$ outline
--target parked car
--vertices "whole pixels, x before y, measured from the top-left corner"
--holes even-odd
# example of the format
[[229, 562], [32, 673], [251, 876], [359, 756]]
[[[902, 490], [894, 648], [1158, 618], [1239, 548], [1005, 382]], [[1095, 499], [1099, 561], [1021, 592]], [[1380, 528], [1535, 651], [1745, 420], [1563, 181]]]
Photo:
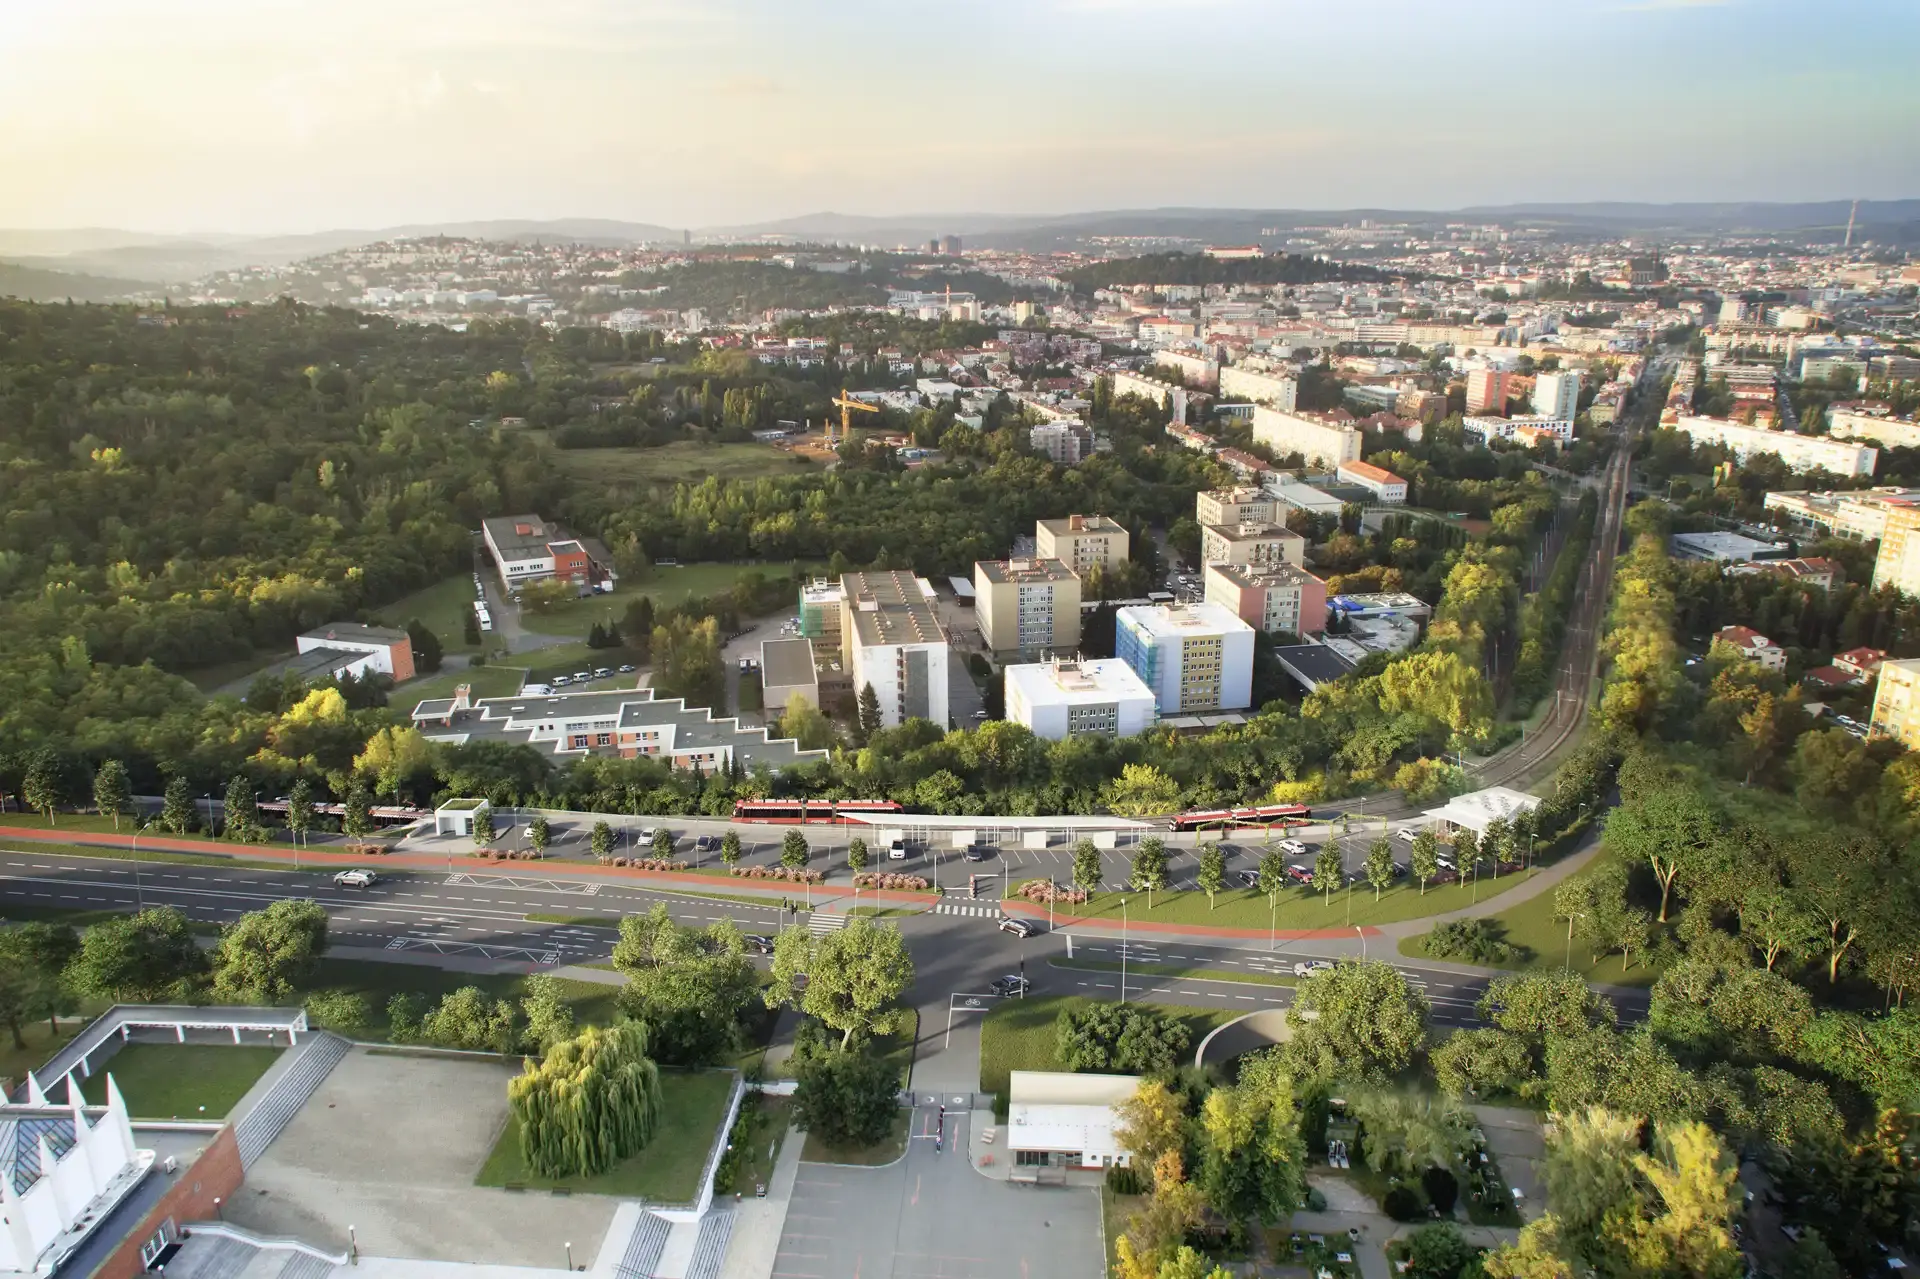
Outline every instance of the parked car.
[[592, 677], [592, 672], [589, 670], [580, 670], [571, 675], [574, 682], [588, 682]]
[[1310, 868], [1298, 865], [1288, 865], [1285, 872], [1288, 878], [1297, 883], [1304, 884], [1310, 883], [1314, 877]]
[[907, 847], [904, 840], [897, 839], [890, 842], [887, 852], [888, 860], [904, 860], [907, 856]]
[[1289, 838], [1281, 841], [1275, 846], [1284, 856], [1304, 856], [1310, 851], [1309, 846], [1301, 840]]
[[1243, 887], [1256, 888], [1260, 886], [1260, 876], [1258, 872], [1253, 870], [1244, 870], [1237, 872], [1235, 877]]
[[1298, 961], [1293, 966], [1293, 975], [1301, 978], [1310, 977], [1320, 972], [1332, 970], [1334, 966], [1331, 962], [1322, 960]]
[[987, 712], [983, 709], [973, 712], [972, 718], [976, 720], [985, 720], [989, 717]]
[[740, 658], [738, 664], [738, 669], [740, 674], [749, 674], [752, 668], [752, 664], [750, 660], [746, 658]]
[[694, 847], [697, 852], [704, 852], [717, 851], [721, 845], [721, 837], [710, 835], [697, 836], [694, 842]]
[[990, 859], [994, 854], [995, 850], [990, 846], [978, 844], [968, 845], [963, 854], [963, 859], [968, 862], [984, 862]]
[[637, 668], [634, 664], [628, 663], [620, 665], [617, 669], [621, 673], [632, 673], [636, 672]]
[[611, 678], [613, 672], [611, 668], [598, 668], [593, 673], [594, 678], [599, 679]]
[[635, 833], [634, 837], [635, 843], [646, 845], [652, 843], [656, 836], [656, 828], [642, 828]]
[[993, 980], [989, 987], [990, 993], [1002, 997], [1009, 997], [1023, 995], [1030, 989], [1030, 983], [1023, 977], [1012, 973]]
[[361, 868], [354, 868], [337, 872], [333, 877], [333, 881], [336, 885], [346, 887], [369, 887], [378, 882], [379, 876], [374, 870]]
[[559, 675], [552, 678], [550, 682], [551, 686], [556, 687], [563, 687], [572, 684], [572, 677], [565, 675]]
[[1394, 838], [1402, 840], [1411, 844], [1417, 839], [1419, 832], [1411, 827], [1402, 827], [1394, 833]]
[[775, 944], [773, 938], [763, 935], [751, 934], [744, 937], [744, 941], [748, 950], [753, 954], [768, 955], [774, 954]]
[[1006, 932], [1020, 938], [1027, 938], [1036, 935], [1039, 930], [1038, 926], [1032, 921], [1020, 918], [1008, 917], [1000, 920], [998, 926], [999, 931]]

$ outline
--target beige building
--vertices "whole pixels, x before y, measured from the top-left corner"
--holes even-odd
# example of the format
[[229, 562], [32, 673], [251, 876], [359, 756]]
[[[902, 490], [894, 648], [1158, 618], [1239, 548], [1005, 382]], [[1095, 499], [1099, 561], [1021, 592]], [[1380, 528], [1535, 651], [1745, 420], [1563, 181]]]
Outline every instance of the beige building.
[[1288, 564], [1304, 567], [1306, 539], [1278, 524], [1260, 524], [1208, 525], [1202, 527], [1202, 564], [1222, 563], [1252, 565]]
[[1877, 590], [1890, 585], [1906, 596], [1920, 598], [1920, 507], [1891, 505], [1886, 508], [1885, 524], [1876, 560], [1872, 586]]
[[1002, 561], [978, 561], [974, 567], [975, 611], [986, 648], [997, 654], [1071, 653], [1080, 643], [1080, 579], [1059, 559], [1017, 559]]
[[1271, 494], [1259, 487], [1246, 486], [1236, 488], [1200, 492], [1196, 498], [1196, 522], [1203, 526], [1212, 525], [1267, 524], [1276, 522], [1275, 500]]
[[1130, 557], [1130, 541], [1128, 531], [1116, 521], [1103, 515], [1073, 515], [1060, 519], [1036, 521], [1035, 558], [1059, 560], [1076, 575], [1082, 577], [1095, 566], [1107, 571], [1127, 562]]
[[1871, 730], [1895, 738], [1911, 749], [1920, 749], [1920, 659], [1887, 660], [1880, 665], [1871, 721]]
[[1223, 396], [1248, 400], [1290, 412], [1296, 408], [1298, 384], [1294, 377], [1259, 372], [1242, 368], [1230, 367], [1219, 370], [1218, 389]]
[[1351, 424], [1351, 419], [1316, 413], [1283, 411], [1259, 405], [1253, 415], [1253, 436], [1256, 441], [1272, 450], [1278, 458], [1298, 452], [1310, 465], [1331, 467], [1360, 458], [1361, 432]]

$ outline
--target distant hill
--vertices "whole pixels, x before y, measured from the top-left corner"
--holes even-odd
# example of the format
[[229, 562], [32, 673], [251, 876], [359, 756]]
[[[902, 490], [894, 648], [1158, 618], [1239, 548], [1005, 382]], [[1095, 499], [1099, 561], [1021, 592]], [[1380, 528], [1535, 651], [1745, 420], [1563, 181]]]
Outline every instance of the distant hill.
[[22, 298], [33, 301], [54, 302], [71, 299], [77, 302], [99, 302], [120, 300], [130, 294], [152, 291], [159, 287], [151, 282], [50, 270], [0, 260], [0, 295]]

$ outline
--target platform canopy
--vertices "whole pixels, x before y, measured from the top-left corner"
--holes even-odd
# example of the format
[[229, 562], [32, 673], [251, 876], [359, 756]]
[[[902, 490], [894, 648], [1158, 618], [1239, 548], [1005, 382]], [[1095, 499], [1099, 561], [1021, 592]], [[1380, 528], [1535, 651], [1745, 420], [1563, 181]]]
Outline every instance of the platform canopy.
[[1496, 819], [1510, 822], [1516, 814], [1536, 810], [1542, 802], [1539, 797], [1504, 787], [1491, 787], [1486, 789], [1454, 797], [1443, 807], [1425, 811], [1424, 816], [1453, 828], [1469, 829], [1479, 836]]

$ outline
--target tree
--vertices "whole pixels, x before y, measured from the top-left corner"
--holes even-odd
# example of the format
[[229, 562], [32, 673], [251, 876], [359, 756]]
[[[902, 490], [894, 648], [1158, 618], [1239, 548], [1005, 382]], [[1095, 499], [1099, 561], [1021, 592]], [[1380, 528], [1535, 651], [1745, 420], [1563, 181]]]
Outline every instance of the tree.
[[117, 759], [109, 759], [101, 764], [96, 773], [93, 784], [93, 797], [97, 814], [111, 816], [116, 832], [121, 815], [132, 812], [132, 793], [131, 782], [125, 765]]
[[[1467, 1242], [1453, 1222], [1443, 1221], [1420, 1227], [1407, 1237], [1408, 1265], [1404, 1273], [1408, 1279], [1460, 1279], [1477, 1271], [1478, 1249]], [[1447, 1215], [1451, 1207], [1450, 1203], [1442, 1215]]]
[[1277, 900], [1278, 896], [1288, 884], [1285, 857], [1276, 849], [1269, 849], [1261, 857], [1258, 869], [1258, 888], [1268, 899], [1271, 907]]
[[350, 783], [344, 802], [342, 831], [351, 838], [362, 838], [372, 833], [376, 826], [371, 813], [371, 797], [365, 785], [356, 778]]
[[1061, 1061], [1070, 1071], [1151, 1074], [1169, 1074], [1178, 1064], [1189, 1046], [1191, 1035], [1186, 1024], [1149, 1005], [1100, 1001], [1064, 1008], [1055, 1020], [1056, 1050]]
[[65, 787], [59, 760], [50, 750], [42, 749], [30, 757], [21, 781], [21, 797], [27, 807], [42, 813], [51, 825], [54, 821], [55, 810], [63, 801]]
[[793, 1006], [840, 1033], [843, 1051], [859, 1037], [888, 1033], [904, 1023], [903, 1011], [893, 1005], [913, 981], [913, 964], [899, 930], [854, 917], [843, 928], [816, 939], [803, 929], [787, 928], [776, 940], [772, 977], [763, 994], [768, 1007]]
[[1076, 843], [1073, 855], [1072, 874], [1074, 887], [1091, 895], [1099, 888], [1103, 878], [1102, 860], [1099, 851], [1091, 839], [1082, 839]]
[[1377, 902], [1386, 887], [1390, 886], [1393, 880], [1395, 867], [1391, 844], [1384, 838], [1375, 841], [1371, 846], [1364, 864], [1364, 873], [1369, 884], [1375, 888]]
[[1116, 1244], [1115, 1279], [1159, 1279], [1161, 1263], [1176, 1256], [1187, 1234], [1202, 1218], [1206, 1206], [1199, 1189], [1187, 1181], [1179, 1150], [1167, 1150], [1154, 1161], [1152, 1172], [1153, 1191], [1144, 1205], [1128, 1217], [1127, 1228]]
[[1439, 872], [1437, 839], [1431, 830], [1423, 829], [1416, 836], [1413, 842], [1410, 855], [1410, 872], [1419, 883], [1422, 896], [1428, 882], [1437, 877]]
[[353, 761], [355, 772], [373, 777], [377, 791], [390, 795], [396, 805], [402, 803], [402, 789], [410, 779], [431, 771], [434, 757], [432, 745], [417, 728], [388, 726], [373, 735]]
[[1205, 1257], [1188, 1246], [1182, 1245], [1170, 1256], [1161, 1263], [1153, 1279], [1233, 1279], [1232, 1273], [1225, 1266], [1212, 1266]]
[[1543, 1045], [1548, 1038], [1574, 1036], [1597, 1026], [1612, 1026], [1618, 1018], [1613, 1003], [1587, 986], [1576, 974], [1564, 973], [1508, 974], [1493, 979], [1475, 1008], [1484, 1020], [1501, 1030], [1521, 1036], [1532, 1044]]
[[573, 1012], [557, 979], [547, 974], [531, 974], [524, 980], [521, 1002], [521, 1012], [525, 1022], [524, 1039], [530, 1050], [537, 1054], [544, 1054], [557, 1044], [572, 1038], [575, 1032]]
[[717, 623], [713, 617], [693, 619], [677, 614], [653, 628], [651, 646], [653, 670], [652, 686], [659, 697], [682, 698], [689, 707], [724, 707], [725, 672]]
[[1483, 1270], [1489, 1279], [1572, 1279], [1578, 1271], [1562, 1257], [1558, 1219], [1552, 1214], [1548, 1214], [1524, 1225], [1516, 1242], [1493, 1250], [1482, 1259]]
[[592, 855], [597, 858], [605, 858], [611, 856], [615, 842], [614, 830], [608, 822], [601, 820], [595, 822], [590, 831], [589, 844]]
[[527, 824], [527, 837], [529, 845], [539, 857], [543, 857], [551, 842], [551, 829], [548, 821], [543, 814], [535, 814]]
[[1180, 791], [1177, 784], [1157, 768], [1144, 764], [1125, 764], [1119, 776], [1109, 783], [1103, 791], [1103, 800], [1108, 810], [1120, 816], [1141, 817], [1170, 812], [1178, 807]]
[[1571, 1236], [1586, 1237], [1596, 1233], [1608, 1215], [1617, 1211], [1637, 1211], [1641, 1205], [1632, 1162], [1640, 1152], [1640, 1119], [1598, 1107], [1593, 1107], [1555, 1116], [1542, 1175], [1551, 1205]]
[[16, 1049], [26, 1049], [21, 1027], [28, 1021], [46, 1017], [52, 1030], [57, 1034], [59, 1017], [75, 1010], [75, 1002], [62, 976], [79, 948], [80, 940], [71, 925], [33, 922], [0, 931], [0, 1021], [7, 1026]]
[[315, 813], [314, 788], [306, 778], [302, 777], [295, 780], [288, 793], [287, 827], [292, 838], [299, 843], [304, 843], [312, 826]]
[[1653, 1154], [1635, 1154], [1632, 1166], [1651, 1189], [1651, 1201], [1662, 1210], [1608, 1221], [1608, 1230], [1634, 1266], [1643, 1272], [1672, 1273], [1715, 1279], [1730, 1279], [1744, 1272], [1744, 1260], [1731, 1231], [1742, 1200], [1735, 1164], [1717, 1136], [1702, 1122], [1663, 1125], [1657, 1130]]
[[805, 835], [797, 830], [790, 830], [783, 836], [780, 858], [781, 865], [790, 868], [804, 868], [810, 859], [811, 849]]
[[322, 990], [313, 992], [306, 997], [304, 1006], [310, 1025], [350, 1036], [364, 1029], [371, 1019], [371, 1009], [365, 996], [356, 992], [341, 990]]
[[654, 857], [660, 859], [669, 859], [673, 856], [675, 842], [672, 832], [663, 826], [655, 830], [651, 843], [651, 850]]
[[1428, 1004], [1400, 973], [1385, 963], [1345, 960], [1301, 983], [1286, 1016], [1292, 1035], [1284, 1050], [1296, 1079], [1305, 1082], [1356, 1081], [1383, 1083], [1405, 1071], [1425, 1041], [1428, 1018]]
[[406, 626], [411, 646], [411, 652], [416, 673], [421, 674], [435, 673], [442, 669], [443, 652], [441, 643], [435, 634], [418, 618], [409, 620]]
[[1150, 910], [1152, 906], [1152, 893], [1157, 890], [1164, 890], [1168, 880], [1168, 866], [1164, 842], [1158, 836], [1149, 836], [1142, 840], [1135, 852], [1130, 869], [1129, 884], [1135, 891], [1146, 892]]
[[468, 1051], [487, 1051], [504, 1054], [516, 1051], [523, 1038], [519, 1007], [510, 1000], [492, 997], [477, 986], [466, 986], [446, 994], [438, 1005], [421, 1020], [421, 1035], [427, 1042]]
[[835, 744], [835, 732], [831, 721], [804, 693], [796, 692], [790, 696], [779, 721], [778, 734], [783, 737], [794, 739], [802, 750], [827, 750]]
[[475, 811], [471, 829], [471, 839], [477, 847], [486, 847], [492, 844], [498, 836], [498, 832], [492, 808], [490, 804], [482, 806]]
[[1677, 782], [1654, 785], [1612, 810], [1605, 824], [1604, 842], [1629, 860], [1647, 863], [1662, 890], [1658, 922], [1667, 923], [1672, 892], [1683, 871], [1699, 862], [1716, 839], [1717, 818], [1699, 792], [1687, 784]]
[[896, 1066], [884, 1058], [853, 1052], [840, 1052], [812, 1058], [797, 1066], [792, 1121], [830, 1146], [842, 1149], [858, 1149], [873, 1146], [885, 1139], [899, 1110], [898, 1097], [900, 1082]]
[[195, 821], [193, 800], [189, 784], [183, 776], [177, 775], [169, 779], [164, 789], [162, 807], [159, 820], [162, 828], [175, 835], [184, 835], [192, 829]]
[[329, 944], [327, 911], [312, 900], [285, 899], [244, 915], [224, 929], [213, 959], [215, 993], [224, 998], [262, 1003], [282, 1001], [311, 974]]
[[1201, 850], [1196, 880], [1198, 887], [1208, 895], [1210, 911], [1216, 904], [1216, 894], [1225, 887], [1225, 855], [1218, 845], [1214, 844]]
[[1456, 1100], [1502, 1092], [1525, 1097], [1536, 1074], [1532, 1051], [1523, 1037], [1498, 1029], [1459, 1029], [1431, 1051], [1430, 1062], [1438, 1087]]
[[1330, 837], [1316, 855], [1313, 867], [1312, 888], [1323, 892], [1323, 900], [1330, 906], [1330, 894], [1333, 888], [1340, 886], [1343, 878], [1343, 860], [1338, 843]]
[[1135, 1166], [1150, 1165], [1166, 1150], [1180, 1151], [1185, 1141], [1187, 1117], [1183, 1098], [1160, 1080], [1148, 1078], [1141, 1081], [1134, 1093], [1116, 1107], [1117, 1125], [1115, 1135], [1119, 1144], [1129, 1152]]
[[93, 925], [81, 937], [80, 948], [68, 970], [77, 991], [82, 995], [122, 1002], [152, 1002], [190, 997], [208, 968], [207, 957], [195, 941], [188, 919], [174, 907], [153, 907], [131, 916], [122, 916]]
[[862, 744], [871, 739], [884, 725], [876, 691], [871, 683], [863, 683], [858, 699], [857, 717]]
[[759, 977], [746, 953], [744, 937], [731, 920], [721, 920], [699, 930], [672, 921], [664, 903], [657, 903], [647, 914], [624, 916], [612, 958], [616, 968], [629, 979], [619, 996], [621, 1010], [649, 1024], [657, 1058], [673, 1065], [708, 1065], [738, 1049], [743, 1015], [759, 993]]
[[532, 1063], [508, 1085], [509, 1107], [520, 1130], [522, 1157], [529, 1171], [537, 1176], [553, 1178], [594, 1175], [639, 1152], [652, 1139], [661, 1111], [661, 1091], [657, 1067], [649, 1058], [646, 1028], [629, 1021], [605, 1029], [590, 1027], [575, 1037], [552, 1046], [541, 1062]]
[[[729, 867], [733, 866], [739, 861], [742, 854], [741, 841], [737, 833], [730, 829], [722, 835], [720, 854], [723, 863]], [[856, 840], [857, 843], [862, 843], [862, 865], [864, 865], [864, 842]]]

